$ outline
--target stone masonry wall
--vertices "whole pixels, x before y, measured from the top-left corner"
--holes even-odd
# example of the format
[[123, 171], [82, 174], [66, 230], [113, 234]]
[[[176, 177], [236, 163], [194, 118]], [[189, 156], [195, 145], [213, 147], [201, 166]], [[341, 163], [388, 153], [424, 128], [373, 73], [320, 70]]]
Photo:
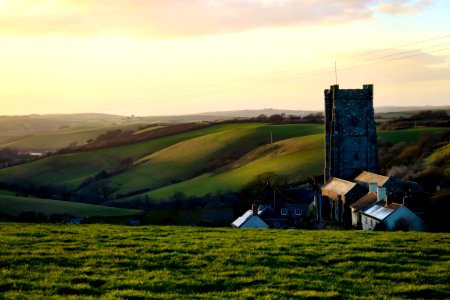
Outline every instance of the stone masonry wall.
[[374, 118], [373, 101], [373, 85], [364, 85], [362, 89], [339, 89], [339, 85], [335, 85], [325, 91], [325, 180], [329, 180], [332, 177], [337, 177], [345, 179], [353, 179], [357, 174], [363, 170], [374, 172], [378, 172], [378, 155], [376, 129]]

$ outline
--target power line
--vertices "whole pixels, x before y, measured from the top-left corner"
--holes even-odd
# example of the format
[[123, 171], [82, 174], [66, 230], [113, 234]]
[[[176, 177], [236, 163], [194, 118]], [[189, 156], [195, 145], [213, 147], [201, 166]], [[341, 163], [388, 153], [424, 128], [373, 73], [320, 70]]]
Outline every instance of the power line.
[[[444, 39], [450, 37], [450, 33], [446, 35], [439, 36], [432, 38], [423, 40], [409, 43], [404, 44], [388, 48], [375, 51], [372, 52], [374, 53], [380, 53], [401, 48], [408, 46], [415, 45], [431, 41], [439, 40], [440, 39]], [[349, 59], [366, 55], [367, 54], [358, 54], [356, 55], [355, 55], [347, 57], [347, 59]]]
[[[330, 74], [335, 72], [337, 82], [337, 70], [335, 64], [335, 69], [327, 68], [314, 69], [302, 72], [294, 71], [295, 69], [273, 72], [257, 76], [253, 79], [250, 78], [236, 82], [239, 85], [231, 88], [229, 83], [219, 85], [194, 87], [194, 90], [179, 90], [169, 93], [164, 93], [143, 98], [131, 104], [140, 104], [144, 101], [155, 100], [159, 98], [163, 98], [173, 96], [191, 94], [187, 99], [200, 96], [227, 93], [240, 90], [262, 86], [268, 83], [277, 84], [300, 79], [305, 79]], [[344, 71], [380, 64], [404, 60], [413, 57], [440, 52], [450, 49], [450, 47], [443, 48], [431, 51], [424, 52], [424, 50], [450, 45], [450, 42], [438, 44], [424, 47], [419, 49], [407, 50], [396, 53], [389, 54], [373, 58], [364, 63], [353, 63], [343, 64], [339, 70]], [[356, 55], [350, 56], [341, 61], [349, 60], [356, 57], [371, 56], [392, 50], [399, 49], [408, 46], [426, 43], [432, 41], [441, 40], [450, 37], [450, 34], [423, 40], [404, 44], [397, 46]], [[289, 73], [289, 71], [291, 74], [269, 78], [263, 78], [275, 74]], [[127, 107], [131, 103], [127, 101]], [[197, 95], [192, 95], [192, 93], [197, 93]]]

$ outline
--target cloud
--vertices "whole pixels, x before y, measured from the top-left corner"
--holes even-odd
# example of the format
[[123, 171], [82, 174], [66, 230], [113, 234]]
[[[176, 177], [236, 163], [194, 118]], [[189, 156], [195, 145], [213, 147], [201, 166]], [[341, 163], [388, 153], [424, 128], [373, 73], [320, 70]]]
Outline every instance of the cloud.
[[396, 0], [398, 1], [393, 1], [381, 4], [379, 8], [379, 12], [387, 14], [397, 15], [401, 14], [412, 13], [416, 13], [421, 11], [425, 9], [431, 5], [432, 1], [430, 0], [422, 0], [410, 2], [400, 1], [402, 0]]
[[425, 8], [430, 1], [424, 0], [407, 2], [394, 0], [348, 0], [344, 1], [326, 0], [191, 0], [117, 0], [101, 1], [79, 0], [5, 0], [0, 12], [0, 33], [47, 34], [96, 34], [106, 32], [122, 32], [140, 35], [165, 37], [172, 36], [192, 36], [236, 32], [278, 26], [311, 25], [327, 23], [341, 23], [369, 19], [378, 12], [397, 14], [401, 12], [413, 12]]

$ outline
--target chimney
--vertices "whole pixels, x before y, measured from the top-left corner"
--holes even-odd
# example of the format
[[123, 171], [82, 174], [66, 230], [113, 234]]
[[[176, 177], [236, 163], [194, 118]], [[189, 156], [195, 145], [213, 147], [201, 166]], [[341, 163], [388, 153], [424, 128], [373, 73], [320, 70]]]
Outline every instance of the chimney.
[[253, 215], [258, 215], [258, 208], [257, 204], [253, 204], [252, 207], [252, 211]]
[[376, 182], [373, 182], [369, 183], [369, 192], [373, 192], [373, 193], [377, 192], [377, 184]]
[[386, 205], [388, 204], [387, 201], [387, 197], [386, 188], [382, 187], [377, 187], [377, 191], [376, 189], [377, 195], [377, 202], [384, 201], [382, 200], [386, 200]]

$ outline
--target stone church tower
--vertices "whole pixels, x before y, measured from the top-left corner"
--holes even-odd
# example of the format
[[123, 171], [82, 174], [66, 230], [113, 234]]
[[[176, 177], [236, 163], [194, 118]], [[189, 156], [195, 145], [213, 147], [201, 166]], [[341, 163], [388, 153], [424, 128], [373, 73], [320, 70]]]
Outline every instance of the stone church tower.
[[339, 89], [339, 85], [334, 85], [324, 91], [325, 95], [325, 171], [324, 169], [325, 183], [332, 177], [338, 177], [344, 179], [353, 179], [357, 174], [363, 170], [376, 173], [378, 172], [378, 151], [377, 144], [376, 127], [374, 119], [373, 98], [373, 85], [364, 85], [362, 89]]

